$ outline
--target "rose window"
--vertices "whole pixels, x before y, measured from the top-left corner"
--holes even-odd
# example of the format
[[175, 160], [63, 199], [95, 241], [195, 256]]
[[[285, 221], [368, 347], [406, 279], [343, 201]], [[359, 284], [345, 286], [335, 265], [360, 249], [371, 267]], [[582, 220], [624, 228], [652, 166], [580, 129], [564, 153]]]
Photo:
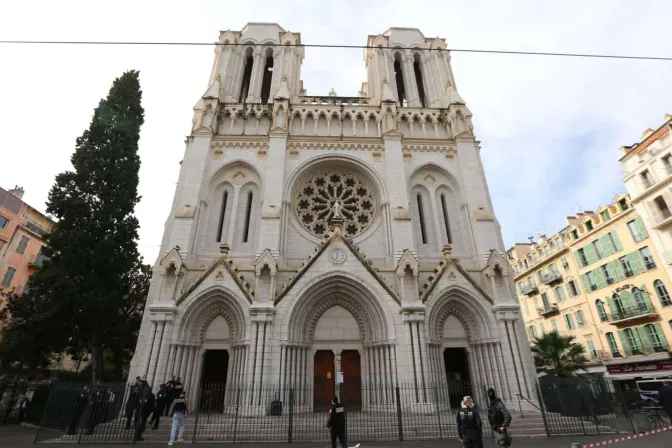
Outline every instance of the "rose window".
[[335, 202], [339, 203], [338, 209], [344, 221], [343, 230], [346, 237], [351, 238], [361, 234], [373, 221], [376, 209], [375, 200], [371, 188], [358, 177], [350, 173], [340, 171], [315, 174], [299, 188], [295, 195], [295, 210], [298, 220], [305, 229], [317, 236], [324, 237], [328, 234], [329, 222], [333, 216]]

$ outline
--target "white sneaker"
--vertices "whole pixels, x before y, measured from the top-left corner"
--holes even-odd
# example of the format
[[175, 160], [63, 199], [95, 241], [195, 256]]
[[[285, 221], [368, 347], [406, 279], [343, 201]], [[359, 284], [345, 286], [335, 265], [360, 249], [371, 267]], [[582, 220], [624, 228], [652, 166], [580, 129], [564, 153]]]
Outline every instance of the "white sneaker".
[[178, 438], [177, 443], [183, 443], [184, 441], [184, 439], [179, 439]]
[[173, 442], [169, 442], [168, 444], [169, 446], [173, 446], [175, 444]]

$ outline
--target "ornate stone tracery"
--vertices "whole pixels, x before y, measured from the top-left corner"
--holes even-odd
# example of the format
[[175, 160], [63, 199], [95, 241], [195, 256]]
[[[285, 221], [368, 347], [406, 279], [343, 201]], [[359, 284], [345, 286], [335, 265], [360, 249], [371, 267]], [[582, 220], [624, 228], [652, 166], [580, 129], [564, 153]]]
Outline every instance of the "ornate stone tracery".
[[294, 209], [298, 220], [306, 230], [319, 237], [325, 236], [329, 228], [329, 219], [333, 216], [334, 205], [337, 201], [341, 204], [340, 211], [344, 220], [343, 230], [346, 237], [352, 238], [360, 234], [369, 227], [374, 220], [377, 206], [371, 187], [358, 176], [342, 170], [334, 170], [317, 173], [304, 182], [296, 191], [294, 201]]

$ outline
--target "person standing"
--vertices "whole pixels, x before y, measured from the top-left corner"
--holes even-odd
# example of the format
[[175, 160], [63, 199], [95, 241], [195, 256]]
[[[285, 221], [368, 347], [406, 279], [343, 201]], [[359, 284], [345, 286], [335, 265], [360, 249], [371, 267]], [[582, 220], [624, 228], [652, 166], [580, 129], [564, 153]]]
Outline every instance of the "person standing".
[[106, 403], [106, 398], [107, 394], [104, 388], [101, 380], [96, 382], [96, 387], [92, 392], [89, 405], [89, 409], [88, 426], [85, 435], [92, 435], [96, 425], [102, 421]]
[[138, 404], [137, 413], [139, 423], [136, 419], [136, 428], [134, 436], [134, 441], [143, 441], [142, 434], [146, 428], [147, 420], [155, 408], [155, 399], [150, 386], [148, 385], [143, 388]]
[[663, 408], [667, 415], [672, 422], [672, 382], [668, 380], [663, 382], [663, 386], [659, 389], [658, 398]]
[[471, 396], [465, 396], [463, 399], [461, 404], [462, 408], [456, 415], [456, 420], [458, 432], [458, 436], [463, 443], [463, 448], [483, 448], [482, 435], [482, 420], [477, 409], [474, 408], [474, 403]]
[[156, 403], [151, 422], [149, 423], [152, 424], [152, 429], [154, 430], [158, 429], [159, 422], [160, 416], [164, 415], [165, 409], [167, 407], [168, 401], [166, 386], [165, 384], [162, 384], [156, 396]]
[[501, 399], [497, 397], [494, 389], [490, 388], [487, 393], [490, 402], [488, 409], [488, 421], [494, 434], [497, 445], [502, 448], [511, 446], [511, 438], [508, 432], [508, 428], [511, 422], [511, 415]]
[[347, 448], [346, 439], [345, 412], [343, 405], [339, 401], [338, 397], [334, 395], [332, 398], [332, 405], [329, 412], [329, 418], [326, 426], [330, 429], [332, 448], [336, 448], [336, 439], [338, 438], [342, 448]]
[[176, 380], [174, 375], [172, 375], [170, 380], [166, 384], [166, 393], [167, 401], [164, 416], [168, 416], [170, 408], [170, 404], [179, 396], [175, 394], [175, 388]]
[[[184, 441], [185, 421], [189, 412], [189, 405], [186, 397], [186, 393], [183, 389], [178, 397], [173, 401], [170, 407], [170, 412], [173, 417], [173, 420], [169, 445], [173, 445], [175, 442], [179, 443]], [[177, 441], [175, 438], [177, 432]]]
[[[137, 407], [140, 391], [141, 393], [141, 380], [140, 376], [137, 376], [134, 383], [129, 385], [129, 397], [126, 404], [126, 424], [125, 429], [130, 429], [132, 419]], [[136, 418], [137, 421], [137, 415]]]

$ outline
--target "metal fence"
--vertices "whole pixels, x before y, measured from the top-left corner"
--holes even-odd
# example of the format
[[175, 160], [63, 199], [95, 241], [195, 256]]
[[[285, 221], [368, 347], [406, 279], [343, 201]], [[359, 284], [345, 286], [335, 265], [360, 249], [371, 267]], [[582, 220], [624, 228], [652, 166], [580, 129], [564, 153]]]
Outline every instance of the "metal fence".
[[43, 410], [50, 394], [50, 385], [43, 383], [34, 383], [22, 381], [8, 384], [0, 388], [0, 425], [27, 423], [39, 424]]
[[[290, 384], [206, 384], [197, 391], [192, 391], [191, 408], [186, 424], [185, 438], [194, 442], [267, 442], [327, 441], [329, 435], [326, 425], [331, 396], [336, 392], [346, 409], [347, 436], [350, 441], [440, 439], [457, 437], [456, 414], [463, 396], [472, 395], [486, 422], [486, 385], [454, 381], [421, 387], [414, 384], [342, 384], [334, 391], [334, 385]], [[537, 397], [506, 397], [513, 415], [512, 434], [519, 437], [528, 435], [545, 436], [631, 433], [642, 429], [633, 419], [637, 411], [628, 406], [621, 393], [604, 380], [568, 379], [545, 379], [537, 385]], [[54, 384], [44, 410], [35, 442], [131, 442], [139, 436], [143, 423], [138, 406], [137, 396], [127, 384], [113, 383], [96, 390], [85, 389], [85, 384]], [[170, 418], [164, 416], [158, 431], [144, 431], [142, 437], [155, 441], [168, 441], [171, 423]], [[485, 422], [484, 437], [492, 437], [491, 433]]]

